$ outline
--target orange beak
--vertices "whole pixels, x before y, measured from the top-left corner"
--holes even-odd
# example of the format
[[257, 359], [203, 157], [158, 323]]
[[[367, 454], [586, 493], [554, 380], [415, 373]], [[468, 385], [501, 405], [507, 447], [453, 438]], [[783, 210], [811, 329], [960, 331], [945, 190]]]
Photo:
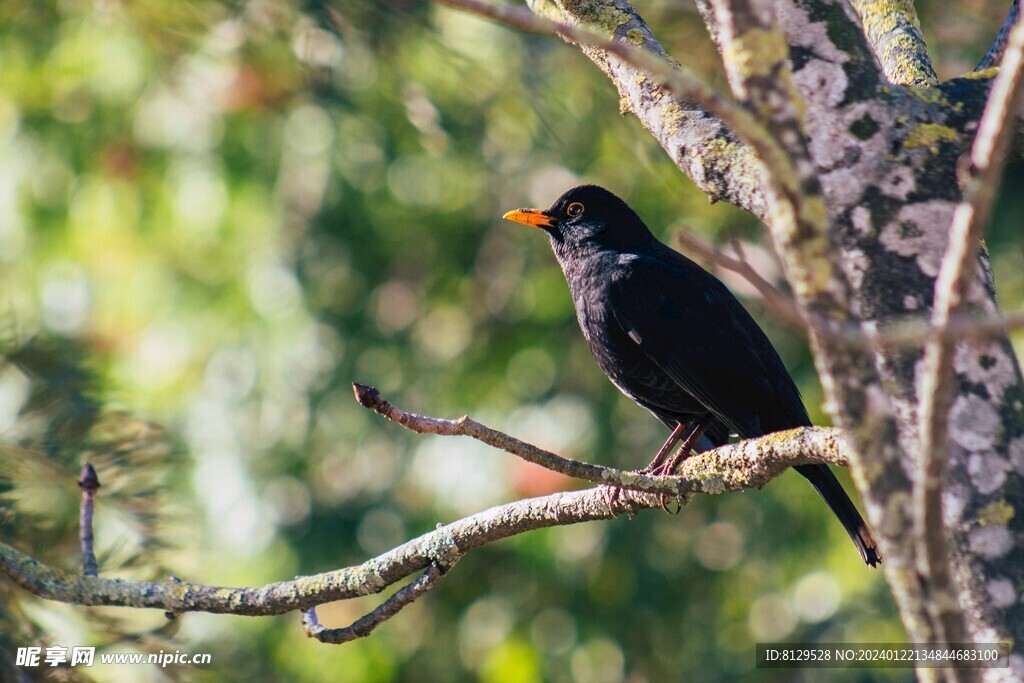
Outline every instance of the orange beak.
[[510, 221], [541, 228], [549, 228], [555, 226], [555, 219], [551, 216], [543, 211], [536, 209], [518, 209], [504, 213], [503, 218]]

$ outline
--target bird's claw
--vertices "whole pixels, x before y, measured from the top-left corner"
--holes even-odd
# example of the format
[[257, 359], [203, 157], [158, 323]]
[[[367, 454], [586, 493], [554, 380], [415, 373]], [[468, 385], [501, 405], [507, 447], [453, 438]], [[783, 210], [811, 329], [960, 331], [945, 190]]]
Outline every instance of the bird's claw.
[[[624, 512], [632, 517], [637, 511], [638, 506], [643, 502], [638, 498], [644, 494], [620, 487], [607, 484], [604, 488], [605, 500], [613, 516], [617, 517]], [[678, 515], [682, 508], [678, 498], [663, 493], [658, 495], [660, 506], [665, 512], [671, 515]], [[652, 476], [666, 476], [671, 474], [669, 463], [663, 463], [657, 466], [651, 465], [637, 473]], [[670, 507], [673, 501], [677, 504], [674, 509]]]
[[[660, 506], [662, 510], [671, 515], [678, 515], [682, 508], [678, 499], [662, 493], [659, 497]], [[671, 463], [667, 462], [659, 466], [646, 468], [643, 473], [653, 476], [671, 476], [673, 473]], [[673, 501], [677, 503], [674, 510], [669, 507]]]
[[[660, 497], [661, 508], [667, 513], [674, 516], [680, 514], [682, 507], [678, 498], [671, 498], [665, 494], [661, 494]], [[670, 508], [672, 501], [676, 504], [674, 509]]]
[[613, 516], [617, 517], [624, 513], [631, 517], [637, 512], [637, 506], [639, 502], [632, 491], [613, 485], [607, 485], [603, 487], [606, 502]]

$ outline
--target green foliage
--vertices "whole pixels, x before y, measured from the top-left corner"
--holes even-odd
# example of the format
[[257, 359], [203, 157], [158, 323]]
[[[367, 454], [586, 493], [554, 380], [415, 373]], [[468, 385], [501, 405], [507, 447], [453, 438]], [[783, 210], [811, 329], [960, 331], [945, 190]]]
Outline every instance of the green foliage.
[[[626, 198], [666, 241], [683, 224], [715, 240], [734, 235], [761, 242], [756, 222], [732, 208], [707, 204], [633, 118], [618, 117], [614, 89], [577, 51], [423, 3], [340, 2], [41, 3], [18, 0], [0, 5], [0, 267], [6, 335], [0, 379], [3, 539], [60, 567], [77, 567], [77, 469], [90, 459], [99, 471], [97, 534], [101, 573], [249, 586], [355, 563], [443, 522], [516, 498], [576, 485], [468, 441], [412, 436], [360, 409], [351, 399], [350, 382], [372, 383], [403, 408], [449, 417], [464, 413], [568, 456], [633, 467], [646, 463], [664, 436], [661, 426], [605, 382], [578, 333], [566, 287], [543, 237], [499, 220], [510, 207], [546, 204], [577, 180], [599, 182]], [[37, 643], [213, 653], [213, 667], [163, 672], [178, 679], [271, 681], [529, 680], [787, 680], [789, 672], [753, 671], [753, 643], [766, 640], [899, 640], [902, 636], [881, 572], [866, 571], [839, 527], [803, 480], [789, 475], [758, 492], [697, 500], [678, 517], [657, 514], [529, 534], [471, 554], [427, 597], [364, 641], [334, 648], [307, 640], [293, 617], [248, 619], [189, 614], [169, 624], [162, 614], [47, 606], [8, 586], [2, 597], [4, 650]], [[662, 2], [647, 15], [674, 55], [713, 74], [714, 53], [694, 16]], [[803, 342], [765, 321], [820, 423], [820, 392]], [[370, 598], [321, 609], [326, 626], [346, 625], [380, 601]], [[1006, 238], [994, 266], [1018, 262], [1022, 252]], [[98, 680], [124, 680], [125, 668], [88, 670]], [[869, 680], [867, 673], [839, 672], [829, 680]], [[880, 681], [909, 677], [870, 671]]]

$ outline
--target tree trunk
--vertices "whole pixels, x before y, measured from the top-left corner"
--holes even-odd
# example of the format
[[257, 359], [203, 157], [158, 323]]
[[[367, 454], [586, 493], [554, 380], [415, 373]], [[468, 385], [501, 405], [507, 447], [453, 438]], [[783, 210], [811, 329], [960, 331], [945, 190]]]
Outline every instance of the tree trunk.
[[[888, 8], [907, 31], [882, 30], [878, 13], [859, 16], [847, 2], [823, 0], [756, 2], [698, 0], [698, 6], [723, 57], [734, 96], [760, 119], [789, 157], [802, 189], [801, 202], [822, 198], [824, 231], [816, 234], [813, 221], [787, 220], [771, 164], [757, 164], [752, 146], [724, 122], [686, 99], [668, 96], [656, 77], [605, 51], [583, 48], [619, 89], [622, 110], [635, 113], [684, 173], [712, 198], [726, 200], [754, 213], [768, 224], [799, 303], [812, 320], [828, 321], [812, 328], [812, 347], [832, 418], [849, 435], [855, 479], [885, 557], [885, 570], [911, 640], [924, 643], [1012, 641], [1012, 675], [1024, 677], [1024, 559], [1019, 541], [1023, 520], [1015, 509], [1024, 506], [1024, 384], [1017, 359], [1005, 334], [958, 341], [952, 351], [952, 383], [940, 420], [948, 420], [948, 439], [939, 454], [941, 520], [915, 532], [915, 515], [923, 514], [914, 486], [921, 487], [921, 393], [924, 347], [868, 350], [846, 346], [821, 328], [874, 332], [895, 321], [930, 316], [955, 213], [964, 196], [958, 177], [958, 161], [970, 150], [995, 76], [990, 71], [938, 84], [911, 5], [894, 2]], [[665, 55], [642, 19], [625, 0], [534, 0], [533, 11], [570, 24], [583, 23]], [[986, 251], [974, 241], [975, 263], [966, 268], [965, 306], [971, 313], [993, 315], [999, 311]], [[942, 567], [925, 548], [949, 544]]]

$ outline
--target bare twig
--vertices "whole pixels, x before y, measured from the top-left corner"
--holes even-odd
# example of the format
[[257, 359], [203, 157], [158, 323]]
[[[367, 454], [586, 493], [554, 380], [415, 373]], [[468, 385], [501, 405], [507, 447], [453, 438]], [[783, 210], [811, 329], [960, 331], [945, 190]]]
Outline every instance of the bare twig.
[[1020, 12], [1020, 0], [1013, 0], [1007, 16], [992, 44], [975, 69], [977, 71], [993, 67], [998, 64], [1003, 55], [1009, 36], [1011, 30], [1016, 23]]
[[737, 255], [733, 257], [706, 243], [690, 231], [682, 230], [677, 238], [682, 247], [696, 254], [720, 268], [736, 273], [745, 279], [759, 294], [766, 310], [794, 329], [806, 333], [808, 325], [794, 300], [760, 275], [744, 256], [738, 242], [733, 242], [733, 248]]
[[[1024, 86], [1024, 24], [1018, 23], [1011, 33], [1000, 71], [996, 78], [971, 151], [963, 191], [963, 200], [955, 209], [947, 248], [936, 280], [932, 326], [937, 331], [945, 330], [952, 316], [966, 309], [967, 292], [976, 276], [980, 238], [989, 218], [1014, 128], [1012, 124]], [[921, 404], [919, 413], [920, 445], [919, 475], [914, 489], [915, 539], [918, 547], [919, 571], [928, 578], [928, 589], [935, 592], [928, 601], [936, 642], [960, 642], [965, 640], [966, 630], [962, 611], [955, 607], [958, 593], [949, 569], [949, 544], [942, 518], [942, 492], [948, 457], [948, 414], [952, 403], [954, 378], [951, 360], [954, 344], [941, 334], [929, 342], [926, 348], [919, 390]]]
[[575, 478], [653, 494], [671, 494], [682, 496], [698, 493], [718, 493], [717, 483], [707, 490], [707, 474], [702, 467], [717, 456], [709, 455], [724, 450], [726, 460], [719, 461], [716, 471], [728, 469], [725, 463], [730, 460], [748, 463], [745, 467], [753, 466], [753, 461], [760, 460], [756, 468], [763, 468], [766, 473], [779, 464], [784, 468], [795, 464], [805, 456], [804, 450], [814, 454], [814, 462], [826, 461], [844, 466], [845, 461], [838, 432], [819, 428], [802, 428], [778, 433], [773, 436], [747, 440], [701, 453], [687, 460], [679, 476], [658, 476], [635, 471], [625, 471], [561, 457], [480, 423], [467, 416], [454, 420], [423, 416], [400, 409], [384, 399], [374, 387], [355, 383], [353, 389], [357, 400], [361, 405], [414, 432], [424, 434], [465, 435], [550, 470]]
[[[855, 350], [872, 352], [886, 349], [917, 348], [930, 341], [942, 339], [952, 342], [968, 339], [981, 339], [1004, 335], [1013, 330], [1024, 327], [1024, 310], [1008, 313], [977, 314], [963, 311], [951, 315], [947, 325], [940, 329], [933, 327], [928, 320], [918, 315], [889, 321], [877, 329], [866, 329], [858, 323], [837, 324], [833, 321], [826, 325], [814, 318], [809, 319], [804, 317], [793, 299], [764, 278], [741, 254], [739, 258], [731, 256], [720, 249], [708, 244], [691, 232], [683, 230], [676, 237], [683, 248], [719, 267], [738, 274], [757, 290], [767, 311], [796, 332], [806, 334], [812, 325], [817, 333], [829, 340]], [[733, 242], [733, 249], [737, 251], [738, 245]]]
[[402, 410], [385, 400], [374, 387], [353, 383], [353, 390], [357, 401], [363, 406], [412, 431], [422, 434], [461, 435], [468, 436], [550, 470], [578, 479], [652, 493], [682, 493], [677, 487], [679, 482], [673, 477], [656, 476], [630, 472], [565, 458], [483, 425], [468, 416], [464, 416], [454, 421], [424, 416]]
[[1024, 310], [1007, 314], [973, 315], [963, 312], [951, 315], [947, 325], [940, 329], [933, 328], [928, 322], [917, 316], [903, 320], [891, 322], [876, 332], [868, 332], [857, 329], [841, 336], [843, 340], [855, 348], [898, 348], [919, 347], [922, 343], [935, 341], [939, 339], [952, 342], [968, 339], [978, 339], [1004, 335], [1009, 331], [1024, 327]]
[[312, 607], [303, 613], [303, 626], [308, 636], [328, 644], [341, 644], [368, 636], [379, 625], [395, 616], [404, 608], [432, 589], [446, 573], [450, 566], [444, 569], [433, 563], [413, 582], [397, 591], [383, 603], [371, 612], [344, 628], [328, 629], [320, 624], [316, 614], [316, 608]]
[[86, 463], [81, 472], [78, 485], [82, 490], [82, 500], [80, 510], [80, 537], [83, 573], [86, 576], [94, 577], [98, 575], [98, 567], [94, 549], [93, 515], [95, 493], [101, 485], [96, 472], [91, 463]]

